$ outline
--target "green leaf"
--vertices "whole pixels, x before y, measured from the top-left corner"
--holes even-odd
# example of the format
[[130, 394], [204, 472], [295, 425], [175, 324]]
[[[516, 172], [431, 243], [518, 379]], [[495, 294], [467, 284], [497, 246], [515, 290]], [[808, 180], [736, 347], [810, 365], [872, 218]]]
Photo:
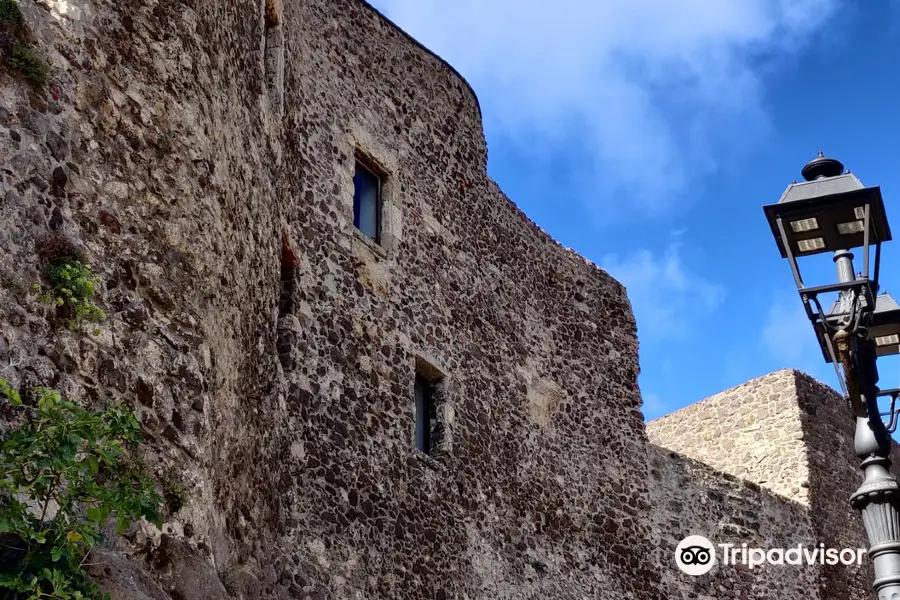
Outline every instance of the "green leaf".
[[0, 378], [0, 392], [12, 405], [21, 405], [22, 403], [19, 393], [4, 379]]
[[108, 513], [100, 506], [94, 506], [87, 509], [86, 514], [89, 521], [96, 522], [102, 522], [106, 517]]

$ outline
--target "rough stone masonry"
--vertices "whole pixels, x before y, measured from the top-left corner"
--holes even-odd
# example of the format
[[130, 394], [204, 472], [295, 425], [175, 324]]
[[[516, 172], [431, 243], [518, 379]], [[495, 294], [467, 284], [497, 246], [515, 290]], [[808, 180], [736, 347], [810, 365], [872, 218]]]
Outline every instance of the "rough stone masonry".
[[[717, 437], [664, 422], [650, 427], [659, 445], [650, 444], [640, 410], [636, 327], [624, 288], [607, 274], [550, 239], [513, 204], [486, 174], [487, 151], [477, 99], [462, 77], [361, 0], [132, 0], [20, 0], [36, 46], [53, 66], [47, 85], [36, 89], [11, 72], [0, 73], [0, 370], [19, 386], [48, 385], [86, 406], [113, 396], [138, 412], [157, 471], [174, 469], [188, 484], [188, 501], [160, 530], [144, 523], [100, 548], [92, 572], [114, 599], [472, 599], [865, 598], [870, 572], [831, 574], [807, 567], [749, 572], [721, 567], [697, 579], [674, 569], [673, 546], [689, 532], [772, 544], [822, 541], [838, 518], [841, 537], [856, 542], [862, 529], [840, 501], [855, 488], [852, 453], [840, 446], [849, 466], [833, 481], [793, 432], [839, 400], [815, 381], [768, 391], [770, 382], [802, 379], [787, 371], [734, 393], [738, 406], [757, 406], [762, 422], [735, 422]], [[74, 241], [102, 281], [98, 299], [108, 316], [97, 332], [67, 330], [28, 290], [40, 277], [36, 243], [51, 233]], [[354, 228], [354, 170], [361, 160], [382, 178], [381, 239], [376, 243]], [[416, 376], [434, 384], [433, 452], [414, 445]], [[816, 486], [795, 489], [789, 474], [794, 463], [839, 500], [821, 499], [826, 513], [816, 514]], [[737, 474], [722, 457], [732, 433], [750, 461]], [[829, 419], [817, 435], [832, 441], [850, 434]], [[717, 419], [701, 402], [697, 422]]]

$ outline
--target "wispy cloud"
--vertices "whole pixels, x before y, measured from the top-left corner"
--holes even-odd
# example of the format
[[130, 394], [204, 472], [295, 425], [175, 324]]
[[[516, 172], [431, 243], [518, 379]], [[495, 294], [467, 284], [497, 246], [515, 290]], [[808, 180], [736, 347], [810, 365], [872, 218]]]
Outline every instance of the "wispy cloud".
[[608, 272], [626, 287], [642, 340], [676, 339], [686, 336], [698, 317], [715, 310], [725, 298], [724, 288], [689, 268], [682, 259], [680, 242], [677, 237], [664, 252], [658, 253], [643, 249], [623, 257], [616, 254], [607, 254], [600, 262], [600, 266]]
[[795, 293], [785, 297], [775, 297], [769, 306], [765, 322], [761, 332], [761, 344], [768, 352], [779, 368], [794, 368], [814, 375], [829, 374], [823, 367], [822, 352], [817, 343], [813, 328], [807, 317], [801, 301]]
[[666, 402], [662, 400], [658, 394], [651, 392], [642, 392], [642, 398], [643, 402], [642, 407], [642, 412], [647, 421], [653, 420], [670, 412], [670, 408]]
[[836, 0], [564, 0], [555, 3], [539, 0], [374, 0], [374, 5], [460, 70], [472, 83], [480, 97], [490, 127], [501, 137], [524, 140], [533, 157], [577, 149], [583, 180], [573, 183], [591, 206], [606, 210], [627, 195], [633, 208], [660, 214], [670, 207], [693, 179], [740, 158], [744, 150], [761, 140], [768, 126], [761, 72], [796, 51], [833, 11]]
[[[769, 371], [785, 368], [794, 368], [813, 377], [837, 390], [841, 390], [841, 384], [832, 365], [824, 362], [822, 351], [818, 344], [811, 324], [806, 316], [802, 303], [795, 293], [782, 297], [774, 297], [767, 314], [767, 318], [761, 332], [759, 346], [770, 355]], [[883, 374], [883, 358], [879, 362], [879, 371]]]

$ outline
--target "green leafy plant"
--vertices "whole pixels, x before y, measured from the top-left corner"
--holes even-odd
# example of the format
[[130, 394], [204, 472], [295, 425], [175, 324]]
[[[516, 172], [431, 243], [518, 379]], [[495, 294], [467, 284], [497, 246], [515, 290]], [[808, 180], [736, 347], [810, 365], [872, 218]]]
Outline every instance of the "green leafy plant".
[[23, 16], [16, 0], [0, 0], [0, 49], [8, 65], [19, 72], [31, 83], [39, 87], [45, 85], [50, 72], [50, 67], [47, 61], [26, 41], [27, 29]]
[[89, 411], [61, 398], [57, 391], [41, 388], [35, 389], [36, 406], [24, 406], [18, 392], [6, 380], [0, 379], [0, 395], [23, 413], [22, 425], [8, 434], [0, 444], [0, 596], [10, 600], [84, 600], [102, 598], [97, 586], [87, 579], [85, 567], [92, 549], [103, 537], [102, 531], [109, 519], [114, 517], [116, 533], [120, 533], [142, 517], [160, 526], [163, 500], [147, 471], [133, 458], [141, 438], [140, 426], [134, 413], [124, 406], [113, 406], [100, 411]]
[[10, 65], [21, 73], [27, 81], [37, 86], [42, 86], [46, 83], [49, 76], [50, 69], [48, 64], [37, 52], [33, 47], [23, 44], [16, 44], [12, 50], [9, 60]]
[[105, 312], [93, 303], [92, 298], [99, 279], [86, 264], [76, 259], [68, 258], [49, 263], [45, 266], [44, 273], [50, 283], [49, 287], [37, 285], [35, 290], [40, 292], [40, 301], [55, 304], [69, 314], [69, 329], [77, 329], [83, 321], [97, 322], [106, 318]]
[[24, 25], [23, 16], [16, 0], [0, 0], [0, 23], [7, 25], [9, 27], [14, 28], [18, 33], [18, 28], [20, 28]]
[[25, 27], [25, 20], [22, 16], [22, 11], [19, 7], [19, 3], [14, 0], [0, 0], [0, 24], [9, 29], [12, 34], [22, 35], [22, 31]]

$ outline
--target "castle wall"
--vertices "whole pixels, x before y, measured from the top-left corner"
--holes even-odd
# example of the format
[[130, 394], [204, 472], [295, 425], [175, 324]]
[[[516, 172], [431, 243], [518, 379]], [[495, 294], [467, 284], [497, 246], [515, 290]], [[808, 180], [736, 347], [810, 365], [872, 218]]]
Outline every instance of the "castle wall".
[[702, 535], [716, 544], [732, 544], [739, 550], [744, 543], [749, 548], [794, 548], [800, 545], [811, 549], [817, 545], [813, 524], [805, 507], [757, 485], [719, 471], [691, 458], [651, 444], [648, 449], [653, 535], [654, 559], [661, 567], [662, 585], [670, 600], [704, 597], [748, 598], [766, 600], [801, 598], [838, 600], [841, 596], [824, 594], [822, 587], [822, 567], [802, 565], [764, 565], [751, 568], [742, 564], [723, 564], [723, 551], [717, 547], [717, 563], [708, 574], [692, 577], [679, 571], [674, 559], [677, 545], [689, 535]]
[[792, 501], [805, 505], [809, 503], [809, 469], [808, 448], [805, 442], [801, 412], [797, 397], [793, 370], [783, 370], [747, 382], [648, 423], [647, 434], [652, 443], [696, 459], [722, 472], [757, 484]]
[[[354, 2], [310, 2], [285, 6], [284, 30], [286, 43], [283, 198], [288, 199], [283, 221], [294, 234], [301, 260], [295, 274], [296, 351], [284, 373], [288, 411], [280, 427], [291, 441], [278, 465], [279, 492], [290, 507], [281, 544], [300, 549], [290, 557], [308, 587], [338, 594], [400, 598], [447, 597], [523, 598], [606, 592], [625, 597], [642, 592], [646, 579], [624, 574], [641, 571], [644, 534], [639, 516], [647, 510], [642, 482], [631, 475], [644, 467], [636, 450], [642, 439], [637, 395], [634, 326], [623, 288], [601, 271], [558, 246], [524, 217], [487, 177], [480, 116], [466, 86], [432, 56], [413, 45], [372, 11]], [[450, 446], [433, 461], [412, 448], [413, 384], [417, 358], [445, 374], [443, 418]], [[388, 228], [381, 249], [361, 240], [352, 227], [354, 149], [368, 156], [387, 173]], [[610, 520], [618, 525], [615, 534], [603, 529]]]
[[[860, 514], [849, 505], [849, 496], [862, 482], [859, 460], [853, 450], [855, 423], [844, 400], [834, 390], [795, 370], [784, 370], [747, 382], [647, 424], [648, 436], [653, 444], [695, 458], [722, 473], [742, 479], [804, 508], [816, 541], [832, 548], [868, 548]], [[866, 561], [861, 568], [838, 565], [820, 565], [822, 598], [869, 598], [874, 577], [870, 562]], [[893, 469], [896, 473], [900, 464], [900, 449], [895, 442], [892, 453]]]
[[[4, 71], [0, 77], [0, 161], [4, 166], [0, 208], [0, 352], [8, 367], [2, 375], [26, 388], [38, 384], [56, 387], [72, 400], [96, 406], [110, 396], [135, 407], [144, 428], [150, 461], [160, 471], [171, 468], [188, 483], [190, 502], [166, 523], [165, 534], [189, 541], [202, 561], [180, 563], [169, 584], [173, 594], [191, 598], [200, 581], [214, 581], [229, 568], [237, 532], [248, 520], [277, 521], [282, 499], [264, 491], [270, 473], [256, 468], [279, 433], [271, 424], [280, 416], [273, 316], [278, 299], [281, 203], [276, 187], [280, 137], [272, 135], [261, 64], [262, 7], [255, 2], [23, 2], [21, 6], [39, 49], [53, 64], [48, 85], [36, 90]], [[36, 242], [48, 234], [63, 234], [77, 243], [101, 281], [97, 300], [108, 315], [94, 336], [91, 325], [74, 333], [27, 290], [40, 279]], [[277, 575], [270, 566], [260, 574], [267, 594], [274, 590]], [[131, 538], [138, 549], [160, 532], [136, 531]], [[210, 586], [209, 598], [223, 598], [222, 583]], [[231, 484], [248, 485], [233, 493]], [[198, 564], [210, 571], [205, 580]]]
[[[110, 394], [136, 407], [159, 465], [173, 467], [190, 482], [190, 503], [171, 518], [146, 564], [164, 573], [168, 592], [196, 598], [199, 577], [188, 576], [175, 539], [184, 539], [215, 571], [205, 588], [239, 597], [528, 598], [594, 596], [656, 598], [655, 567], [648, 563], [647, 497], [634, 322], [623, 286], [546, 236], [511, 203], [485, 174], [486, 151], [476, 99], [457, 75], [364, 4], [351, 0], [289, 2], [79, 2], [76, 7], [22, 1], [27, 19], [55, 67], [47, 89], [33, 92], [14, 78], [3, 78], [0, 152], [5, 165], [1, 227], [3, 350], [16, 355], [9, 379], [56, 386], [73, 399], [90, 404]], [[101, 276], [100, 301], [109, 314], [96, 335], [66, 331], [26, 290], [39, 277], [34, 241], [54, 231], [81, 243], [89, 262]], [[379, 248], [360, 237], [351, 225], [354, 153], [360, 152], [386, 173], [385, 241]], [[444, 374], [441, 455], [427, 458], [412, 447], [415, 365]], [[292, 268], [282, 278], [283, 237]]]
[[[795, 372], [795, 385], [798, 404], [801, 409], [804, 440], [809, 449], [810, 497], [809, 511], [816, 530], [823, 541], [836, 547], [869, 547], [859, 513], [850, 506], [849, 497], [862, 483], [863, 476], [859, 466], [860, 461], [853, 449], [855, 422], [846, 403], [838, 393], [800, 372]], [[872, 597], [871, 584], [875, 573], [867, 562], [859, 572], [846, 568], [825, 566], [824, 586], [834, 598], [866, 599]], [[894, 442], [891, 455], [893, 473], [900, 473], [900, 447]]]

